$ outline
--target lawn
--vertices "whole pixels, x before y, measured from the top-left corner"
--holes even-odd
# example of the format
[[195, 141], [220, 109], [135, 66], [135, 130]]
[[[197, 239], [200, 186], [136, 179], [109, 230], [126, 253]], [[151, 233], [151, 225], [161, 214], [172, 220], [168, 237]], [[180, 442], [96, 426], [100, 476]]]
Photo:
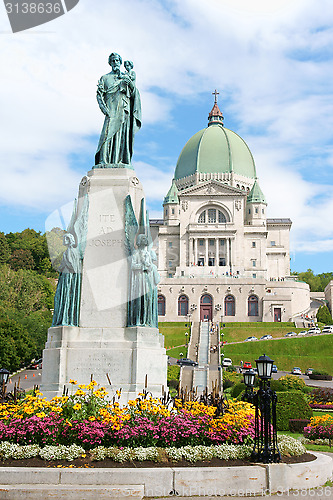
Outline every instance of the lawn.
[[159, 331], [164, 335], [165, 341], [165, 348], [168, 349], [179, 346], [185, 345], [186, 337], [184, 332], [189, 332], [189, 328], [184, 325], [188, 323], [171, 322], [167, 323], [159, 323]]
[[245, 340], [248, 336], [255, 336], [259, 339], [263, 335], [269, 334], [276, 338], [284, 336], [288, 332], [293, 331], [298, 332], [304, 330], [295, 328], [294, 323], [288, 322], [283, 323], [259, 322], [245, 322], [241, 323], [238, 322], [234, 323], [226, 323], [222, 331], [224, 335], [224, 341], [231, 342], [236, 342]]
[[[290, 338], [284, 339], [242, 343], [229, 345], [224, 345], [224, 354], [232, 359], [234, 365], [239, 365], [241, 360], [245, 361], [249, 361], [253, 364], [255, 360], [264, 353], [273, 359], [279, 370], [289, 371], [295, 366], [299, 366], [304, 374], [305, 369], [309, 367], [332, 374], [333, 372], [332, 354], [333, 350], [333, 335], [317, 335], [317, 336], [298, 338]], [[274, 337], [274, 328], [270, 332]]]

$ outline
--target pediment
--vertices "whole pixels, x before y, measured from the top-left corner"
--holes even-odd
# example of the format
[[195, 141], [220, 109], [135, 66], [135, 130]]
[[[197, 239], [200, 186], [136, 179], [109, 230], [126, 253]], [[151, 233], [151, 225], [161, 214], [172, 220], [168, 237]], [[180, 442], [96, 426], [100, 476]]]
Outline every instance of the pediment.
[[198, 185], [187, 188], [178, 192], [178, 196], [181, 197], [186, 195], [207, 196], [211, 197], [224, 195], [225, 196], [247, 196], [248, 192], [240, 190], [239, 188], [232, 187], [227, 184], [215, 180], [200, 182]]

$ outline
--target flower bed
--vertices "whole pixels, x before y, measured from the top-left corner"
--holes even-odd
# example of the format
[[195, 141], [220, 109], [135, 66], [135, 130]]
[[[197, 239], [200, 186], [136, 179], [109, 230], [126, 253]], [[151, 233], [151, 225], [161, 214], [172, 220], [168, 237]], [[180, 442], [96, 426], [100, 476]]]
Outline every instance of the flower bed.
[[22, 445], [30, 444], [42, 447], [49, 445], [76, 445], [88, 450], [98, 446], [111, 447], [175, 447], [228, 444], [251, 444], [254, 436], [254, 407], [248, 403], [230, 400], [223, 416], [215, 417], [216, 408], [197, 402], [182, 402], [177, 399], [173, 409], [157, 399], [147, 398], [142, 394], [135, 400], [131, 401], [122, 409], [116, 401], [110, 402], [107, 398], [107, 391], [103, 388], [96, 389], [96, 382], [91, 382], [88, 386], [78, 385], [75, 381], [71, 381], [73, 388], [73, 395], [54, 398], [49, 402], [42, 398], [42, 394], [38, 392], [16, 403], [7, 403], [0, 406], [0, 440]]
[[308, 426], [304, 428], [303, 434], [305, 438], [313, 441], [318, 439], [323, 440], [329, 439], [329, 445], [333, 437], [333, 415], [326, 414], [322, 416], [312, 417]]
[[310, 407], [313, 409], [328, 410], [333, 410], [333, 403], [310, 403]]

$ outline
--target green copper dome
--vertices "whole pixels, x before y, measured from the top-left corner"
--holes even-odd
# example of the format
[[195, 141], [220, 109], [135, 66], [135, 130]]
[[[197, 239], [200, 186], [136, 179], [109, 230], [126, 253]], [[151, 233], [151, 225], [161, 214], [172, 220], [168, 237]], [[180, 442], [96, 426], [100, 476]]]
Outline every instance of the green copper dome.
[[178, 191], [177, 187], [175, 183], [175, 180], [173, 179], [171, 187], [168, 192], [165, 198], [164, 199], [164, 203], [162, 204], [175, 204], [173, 203], [179, 204]]
[[256, 178], [253, 186], [247, 198], [247, 203], [262, 203], [267, 205], [267, 203], [264, 195], [259, 185], [257, 178]]
[[256, 178], [256, 170], [253, 157], [246, 143], [242, 138], [232, 131], [224, 127], [222, 123], [215, 122], [210, 123], [208, 127], [196, 133], [185, 145], [179, 157], [175, 172], [175, 179], [178, 180], [196, 173], [234, 173], [245, 177], [252, 178]]

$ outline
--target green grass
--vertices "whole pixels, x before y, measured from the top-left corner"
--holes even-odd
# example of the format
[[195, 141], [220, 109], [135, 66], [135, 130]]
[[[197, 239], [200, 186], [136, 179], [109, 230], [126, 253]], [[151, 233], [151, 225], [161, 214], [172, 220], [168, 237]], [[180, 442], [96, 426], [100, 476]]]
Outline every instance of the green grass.
[[185, 345], [186, 337], [184, 332], [189, 332], [189, 327], [185, 327], [185, 323], [169, 322], [171, 323], [159, 323], [159, 331], [164, 335], [165, 341], [165, 346], [167, 350], [181, 345]]
[[168, 349], [167, 352], [166, 352], [168, 356], [175, 358], [179, 358], [181, 357], [180, 354], [183, 353], [183, 355], [182, 357], [186, 358], [187, 356], [187, 349], [184, 347], [176, 347], [178, 348]]
[[[325, 335], [323, 336], [316, 336], [301, 338], [291, 338], [275, 340], [262, 341], [228, 345], [224, 345], [224, 355], [232, 359], [234, 365], [239, 365], [241, 360], [245, 361], [249, 361], [253, 364], [258, 357], [264, 353], [273, 359], [279, 370], [289, 371], [295, 366], [299, 366], [304, 374], [305, 369], [309, 367], [332, 374], [333, 372], [332, 354], [333, 350], [333, 335]], [[273, 329], [270, 334], [274, 335]]]
[[224, 336], [223, 340], [229, 342], [236, 342], [244, 340], [250, 336], [256, 336], [258, 339], [262, 336], [268, 334], [272, 335], [273, 338], [282, 337], [288, 332], [293, 331], [297, 332], [304, 330], [304, 328], [299, 329], [295, 328], [294, 323], [288, 322], [283, 323], [253, 322], [247, 322], [241, 323], [235, 322], [237, 323], [226, 323], [226, 325], [223, 329]]

